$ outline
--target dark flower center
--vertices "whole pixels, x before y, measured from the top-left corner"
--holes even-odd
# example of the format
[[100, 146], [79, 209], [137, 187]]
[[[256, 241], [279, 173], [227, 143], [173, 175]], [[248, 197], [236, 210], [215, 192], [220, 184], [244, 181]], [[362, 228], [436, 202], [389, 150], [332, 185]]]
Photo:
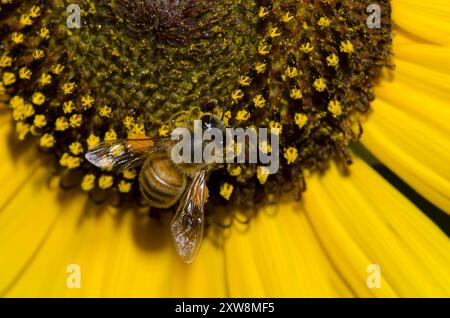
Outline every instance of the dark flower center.
[[[369, 28], [367, 24], [369, 0], [285, 0], [185, 0], [108, 0], [96, 1], [80, 0], [82, 28], [69, 30], [66, 25], [67, 9], [63, 1], [47, 1], [45, 5], [38, 5], [39, 1], [3, 1], [0, 8], [0, 96], [12, 111], [20, 140], [32, 135], [37, 137], [39, 149], [55, 157], [55, 168], [73, 184], [80, 186], [94, 198], [116, 198], [133, 201], [140, 199], [137, 170], [115, 173], [98, 169], [84, 159], [85, 152], [98, 142], [143, 134], [154, 137], [167, 135], [175, 127], [189, 123], [209, 112], [219, 116], [227, 126], [280, 128], [281, 168], [277, 174], [268, 176], [259, 165], [232, 164], [224, 166], [210, 175], [208, 182], [210, 206], [251, 206], [274, 201], [286, 192], [299, 194], [306, 189], [302, 176], [305, 170], [324, 171], [332, 158], [349, 163], [348, 145], [360, 137], [359, 117], [369, 111], [370, 101], [374, 99], [373, 88], [383, 67], [389, 65], [391, 42], [390, 4], [388, 0], [379, 1], [382, 13], [381, 28]], [[270, 145], [259, 145], [266, 151], [270, 152]]]

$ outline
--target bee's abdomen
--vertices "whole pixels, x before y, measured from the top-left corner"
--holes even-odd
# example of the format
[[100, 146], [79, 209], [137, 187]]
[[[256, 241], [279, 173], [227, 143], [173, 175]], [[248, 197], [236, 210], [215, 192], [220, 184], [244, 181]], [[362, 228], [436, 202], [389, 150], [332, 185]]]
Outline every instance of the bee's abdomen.
[[183, 193], [186, 186], [186, 178], [179, 173], [170, 159], [159, 159], [155, 160], [147, 160], [141, 170], [139, 178], [140, 190], [142, 194], [151, 206], [159, 208], [167, 208], [173, 206], [180, 198]]

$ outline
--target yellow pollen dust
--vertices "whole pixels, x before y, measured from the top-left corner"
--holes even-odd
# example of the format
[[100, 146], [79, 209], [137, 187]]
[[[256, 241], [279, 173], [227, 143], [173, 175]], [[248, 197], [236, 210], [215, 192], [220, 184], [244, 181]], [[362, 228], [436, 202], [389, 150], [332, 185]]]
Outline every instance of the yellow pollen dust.
[[39, 92], [37, 92], [33, 94], [32, 99], [32, 103], [38, 106], [42, 105], [45, 101], [46, 100], [45, 96], [41, 93]]
[[259, 44], [258, 48], [258, 52], [259, 54], [264, 56], [269, 54], [271, 49], [271, 46], [267, 44], [263, 41], [262, 40]]
[[108, 175], [101, 175], [98, 181], [99, 188], [105, 190], [111, 188], [113, 185], [114, 180], [112, 176]]
[[321, 17], [318, 22], [318, 25], [323, 28], [328, 27], [331, 23], [331, 21], [326, 17]]
[[239, 166], [237, 165], [233, 165], [229, 164], [227, 168], [228, 172], [231, 176], [237, 176], [241, 174], [242, 170], [243, 169]]
[[294, 117], [295, 122], [300, 129], [302, 129], [305, 125], [307, 123], [308, 119], [307, 115], [299, 113], [296, 113]]
[[271, 145], [266, 141], [264, 141], [259, 143], [259, 147], [260, 151], [266, 154], [270, 153], [272, 150]]
[[123, 121], [124, 126], [128, 129], [130, 129], [133, 124], [135, 123], [135, 119], [134, 118], [130, 116], [126, 116], [124, 120]]
[[12, 58], [10, 57], [5, 53], [0, 57], [0, 66], [1, 68], [10, 67], [12, 64]]
[[64, 131], [68, 129], [69, 128], [69, 124], [68, 120], [64, 117], [60, 117], [56, 119], [55, 124], [55, 130], [58, 131]]
[[75, 114], [70, 117], [69, 122], [70, 127], [75, 128], [79, 128], [81, 126], [83, 119], [82, 115], [80, 114]]
[[337, 55], [333, 53], [334, 54], [329, 55], [326, 59], [328, 66], [333, 67], [337, 67], [339, 63], [339, 57]]
[[42, 128], [46, 126], [47, 125], [47, 121], [45, 116], [41, 114], [35, 116], [33, 122], [34, 126], [38, 128]]
[[125, 179], [127, 179], [131, 180], [135, 179], [137, 175], [137, 171], [134, 169], [127, 169], [123, 171], [122, 174]]
[[282, 124], [278, 122], [274, 121], [272, 121], [269, 123], [269, 127], [273, 130], [271, 131], [276, 134], [281, 134], [282, 132]]
[[354, 48], [352, 43], [348, 40], [345, 42], [341, 42], [340, 49], [340, 51], [344, 53], [348, 53], [349, 54], [354, 52]]
[[60, 64], [55, 64], [57, 65], [53, 65], [51, 71], [56, 75], [60, 75], [64, 69], [65, 68], [64, 66]]
[[82, 107], [86, 110], [92, 107], [94, 103], [94, 98], [88, 94], [88, 95], [82, 97], [81, 100]]
[[342, 107], [340, 102], [336, 100], [331, 100], [333, 101], [330, 101], [328, 106], [328, 110], [332, 113], [333, 117], [339, 117], [342, 113]]
[[307, 54], [311, 52], [312, 52], [313, 48], [310, 42], [308, 42], [306, 43], [301, 45], [300, 48], [301, 51]]
[[117, 139], [117, 133], [112, 129], [111, 129], [105, 133], [104, 140], [107, 141], [112, 141]]
[[45, 40], [49, 38], [50, 36], [50, 32], [48, 28], [44, 27], [40, 29], [39, 34], [40, 37]]
[[61, 158], [60, 161], [60, 165], [63, 167], [65, 167], [71, 170], [75, 169], [79, 167], [81, 162], [81, 159], [77, 157], [75, 157], [67, 153], [64, 153]]
[[266, 105], [266, 101], [264, 97], [260, 94], [256, 95], [253, 99], [253, 101], [255, 105], [255, 107], [262, 108]]
[[235, 118], [238, 121], [247, 121], [250, 117], [250, 113], [246, 110], [239, 110]]
[[18, 139], [21, 141], [23, 141], [28, 133], [30, 132], [30, 125], [22, 122], [17, 122], [16, 127], [16, 131], [18, 135]]
[[95, 186], [95, 182], [96, 178], [95, 175], [91, 174], [88, 174], [84, 176], [81, 183], [81, 188], [82, 190], [87, 192], [92, 190]]
[[234, 103], [238, 103], [244, 96], [244, 92], [243, 94], [242, 90], [238, 89], [234, 91], [233, 91], [231, 95], [231, 98]]
[[4, 72], [3, 75], [2, 79], [5, 86], [8, 86], [14, 84], [16, 82], [16, 78], [14, 73], [8, 72]]
[[132, 185], [130, 182], [126, 182], [125, 180], [121, 180], [118, 185], [119, 192], [124, 193], [129, 193], [131, 191]]
[[40, 141], [39, 143], [41, 147], [49, 149], [47, 148], [49, 148], [53, 147], [55, 143], [55, 139], [53, 135], [48, 133], [47, 133], [42, 136], [41, 135]]
[[220, 190], [220, 195], [227, 200], [229, 200], [232, 194], [234, 189], [233, 185], [232, 185], [228, 183], [225, 183], [221, 185]]
[[166, 125], [164, 125], [159, 128], [159, 132], [158, 132], [160, 137], [165, 137], [169, 136], [170, 130], [170, 128]]
[[21, 15], [19, 20], [20, 24], [22, 24], [24, 26], [28, 26], [32, 24], [33, 22], [31, 18], [28, 14], [24, 14], [22, 15]]
[[263, 166], [258, 166], [257, 171], [257, 177], [260, 183], [260, 184], [264, 185], [269, 177], [268, 168]]
[[258, 62], [255, 67], [256, 72], [259, 74], [261, 74], [265, 72], [267, 67], [267, 65], [266, 64], [262, 62]]
[[110, 118], [112, 114], [112, 109], [109, 107], [105, 105], [106, 106], [102, 106], [99, 110], [99, 115], [102, 117], [106, 118]]
[[40, 16], [41, 12], [41, 8], [38, 6], [34, 5], [30, 10], [29, 16], [33, 18], [36, 18]]
[[313, 84], [314, 88], [319, 92], [323, 92], [327, 87], [326, 83], [324, 78], [321, 77], [321, 78], [316, 79]]
[[267, 7], [261, 7], [259, 8], [258, 17], [261, 18], [262, 18], [268, 15], [269, 13], [269, 11]]
[[47, 74], [42, 74], [40, 78], [39, 83], [42, 86], [46, 86], [50, 84], [51, 84], [52, 80], [52, 79], [51, 75]]
[[145, 129], [145, 125], [142, 123], [136, 123], [132, 125], [128, 133], [129, 136], [145, 135], [146, 133]]
[[35, 49], [32, 54], [32, 56], [35, 60], [39, 60], [43, 58], [45, 56], [45, 52], [43, 50], [39, 49]]
[[270, 28], [268, 33], [269, 37], [273, 38], [278, 37], [282, 34], [281, 33], [278, 29], [277, 27], [272, 27], [274, 28]]
[[295, 67], [288, 66], [285, 72], [285, 75], [290, 78], [294, 78], [298, 76], [299, 74], [300, 73], [301, 76], [301, 72], [297, 71], [299, 70]]
[[294, 19], [294, 16], [289, 12], [286, 13], [282, 16], [281, 21], [284, 23], [288, 23]]
[[74, 142], [69, 145], [69, 149], [73, 155], [77, 156], [78, 155], [82, 154], [84, 151], [82, 144], [80, 142], [76, 141], [77, 142]]
[[300, 89], [296, 88], [293, 88], [290, 93], [290, 97], [295, 100], [297, 100], [302, 99], [303, 95]]
[[17, 32], [13, 32], [11, 35], [11, 39], [13, 43], [18, 44], [19, 44], [23, 43], [24, 39], [24, 35], [21, 33]]
[[76, 88], [76, 84], [73, 82], [67, 82], [69, 83], [64, 83], [61, 87], [62, 90], [65, 95], [67, 95], [72, 94], [75, 88]]
[[239, 80], [239, 85], [244, 86], [249, 86], [251, 83], [251, 78], [248, 76], [241, 76]]
[[75, 108], [75, 106], [73, 102], [74, 101], [67, 101], [63, 103], [63, 111], [65, 114], [69, 114], [73, 112]]
[[22, 79], [28, 80], [30, 79], [32, 75], [32, 71], [30, 70], [26, 67], [22, 67], [19, 71], [19, 78]]
[[91, 148], [100, 143], [100, 137], [97, 136], [93, 134], [91, 134], [87, 139], [86, 141], [89, 149], [90, 148]]

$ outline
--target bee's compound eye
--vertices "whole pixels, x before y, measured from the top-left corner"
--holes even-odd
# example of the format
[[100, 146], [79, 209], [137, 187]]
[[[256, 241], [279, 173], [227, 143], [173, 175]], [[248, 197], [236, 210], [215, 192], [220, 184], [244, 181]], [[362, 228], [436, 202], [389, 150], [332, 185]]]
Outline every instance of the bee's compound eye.
[[217, 116], [209, 113], [204, 115], [199, 119], [202, 121], [202, 126], [203, 130], [207, 130], [213, 128], [223, 129], [223, 125], [221, 119]]

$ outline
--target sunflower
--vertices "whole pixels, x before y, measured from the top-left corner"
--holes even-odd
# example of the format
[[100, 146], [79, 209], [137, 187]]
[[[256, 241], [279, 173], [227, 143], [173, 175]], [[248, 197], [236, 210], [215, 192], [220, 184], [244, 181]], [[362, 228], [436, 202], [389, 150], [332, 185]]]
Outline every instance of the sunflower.
[[[367, 31], [366, 8], [371, 1], [220, 1], [215, 11], [229, 14], [212, 14], [203, 1], [186, 1], [193, 6], [184, 7], [177, 2], [135, 1], [86, 1], [80, 18], [99, 17], [101, 22], [69, 31], [57, 24], [53, 13], [66, 8], [65, 1], [26, 1], [2, 0], [1, 4], [0, 165], [0, 295], [8, 297], [399, 297], [450, 297], [449, 238], [428, 216], [437, 215], [448, 222], [450, 184], [448, 110], [450, 74], [450, 10], [445, 0], [392, 0], [393, 27], [391, 31], [389, 1], [382, 1], [381, 30]], [[232, 123], [262, 124], [282, 129], [284, 157], [282, 173], [276, 178], [244, 166], [230, 166], [212, 177], [209, 203], [230, 206], [211, 217], [207, 236], [195, 263], [183, 264], [171, 246], [169, 235], [170, 213], [153, 212], [120, 202], [137, 196], [136, 171], [127, 171], [119, 175], [98, 171], [81, 159], [88, 146], [123, 136], [157, 131], [161, 136], [170, 132], [170, 113], [176, 113], [175, 121], [191, 116], [198, 110], [214, 110], [228, 101], [232, 107], [222, 110], [222, 115]], [[149, 66], [139, 49], [154, 50], [144, 38], [151, 38], [166, 55], [152, 53], [154, 65], [171, 66], [171, 70]], [[310, 41], [293, 42], [285, 34], [308, 34]], [[301, 201], [276, 195], [294, 189]], [[190, 112], [180, 111], [204, 95], [202, 107], [189, 107]], [[53, 175], [49, 173], [49, 157], [56, 158]], [[36, 135], [40, 153], [36, 152], [32, 135]], [[222, 45], [202, 46], [204, 38], [213, 43]], [[226, 60], [214, 49], [225, 49]], [[146, 99], [147, 112], [142, 111], [141, 100]], [[380, 281], [374, 285], [370, 281], [377, 274]], [[67, 39], [55, 36], [67, 31]], [[353, 143], [351, 158], [346, 148]], [[236, 18], [249, 23], [235, 24]], [[89, 38], [93, 28], [98, 36]], [[107, 48], [108, 57], [98, 48]], [[214, 68], [216, 77], [207, 74]]]

